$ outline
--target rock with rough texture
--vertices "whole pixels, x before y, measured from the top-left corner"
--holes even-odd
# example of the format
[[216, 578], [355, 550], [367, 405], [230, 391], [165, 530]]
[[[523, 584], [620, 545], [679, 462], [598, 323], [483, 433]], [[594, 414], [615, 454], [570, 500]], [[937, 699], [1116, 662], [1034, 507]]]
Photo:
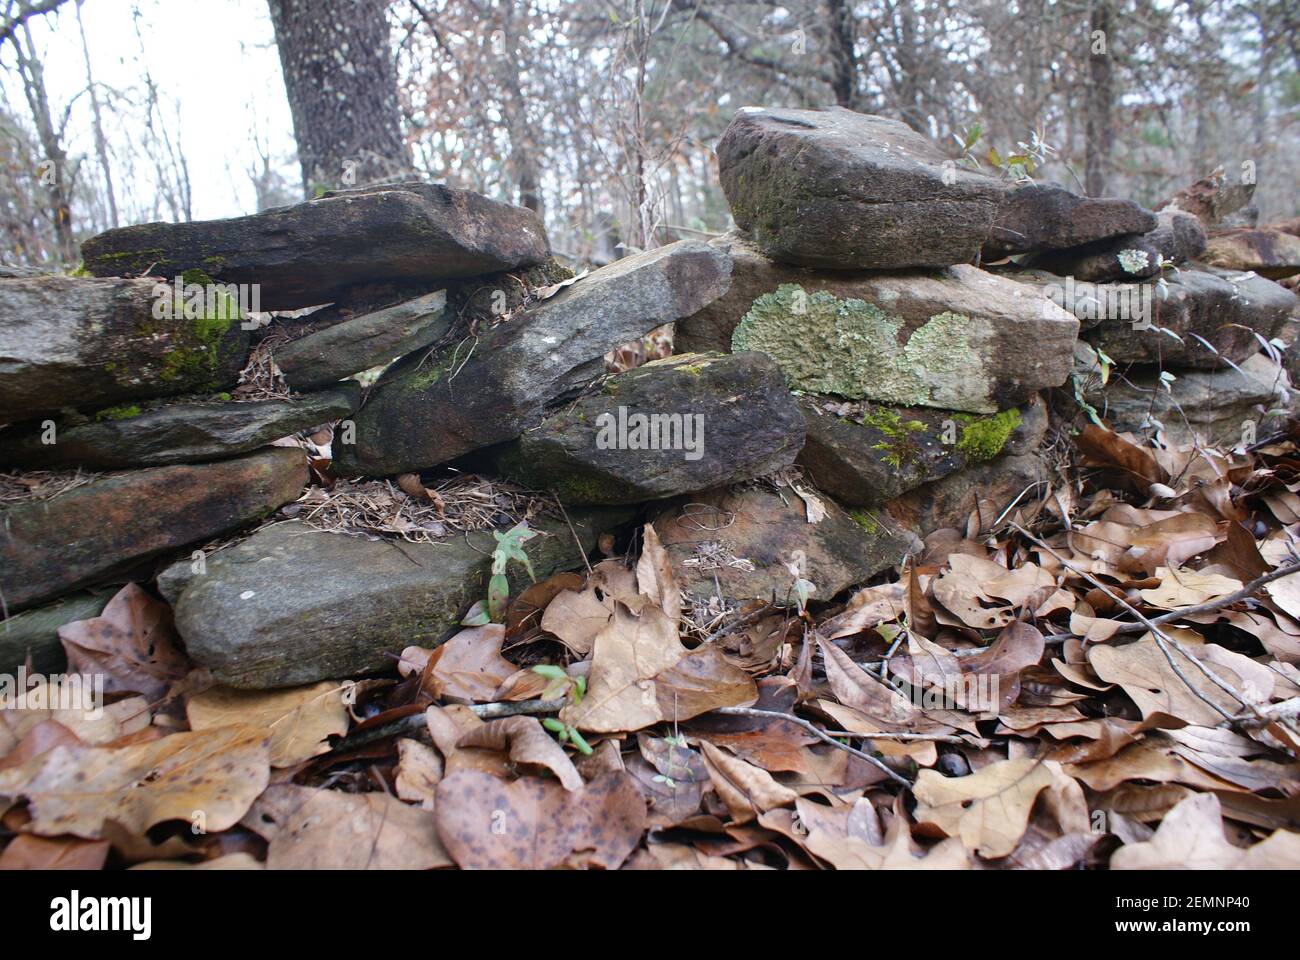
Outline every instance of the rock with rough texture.
[[1203, 260], [1208, 264], [1236, 271], [1250, 271], [1272, 279], [1281, 279], [1300, 274], [1300, 238], [1284, 231], [1267, 228], [1239, 229], [1214, 234], [1208, 240]]
[[873, 507], [909, 490], [1000, 455], [1017, 433], [1018, 443], [1036, 445], [1046, 425], [1045, 408], [1039, 397], [1023, 413], [1014, 407], [987, 417], [921, 408], [905, 408], [866, 404], [856, 405], [843, 416], [836, 411], [843, 406], [829, 397], [802, 397], [799, 403], [807, 421], [807, 439], [798, 461], [819, 488], [849, 507]]
[[298, 448], [275, 448], [224, 461], [196, 466], [168, 466], [110, 476], [73, 489], [47, 501], [15, 505], [0, 513], [0, 592], [11, 610], [51, 599], [132, 563], [191, 543], [200, 543], [254, 520], [297, 498], [307, 479], [306, 459]]
[[997, 210], [990, 238], [983, 246], [983, 261], [990, 262], [1007, 256], [1039, 251], [1070, 248], [1125, 234], [1144, 234], [1157, 228], [1156, 215], [1129, 200], [1114, 198], [1094, 198], [1080, 196], [1054, 184], [1031, 183], [1009, 189]]
[[491, 200], [479, 194], [432, 183], [406, 182], [328, 193], [318, 199], [227, 220], [143, 224], [110, 230], [86, 241], [81, 248], [87, 270], [97, 276], [136, 275], [150, 268], [155, 275], [168, 276], [196, 268], [225, 283], [259, 284], [262, 310], [286, 310], [326, 303], [357, 284], [404, 280], [432, 281], [481, 275], [538, 263], [548, 257], [549, 245], [543, 225], [533, 211]]
[[760, 598], [784, 605], [795, 604], [793, 567], [817, 588], [813, 598], [827, 601], [840, 592], [902, 562], [911, 538], [894, 530], [888, 518], [864, 513], [851, 516], [827, 497], [817, 497], [816, 503], [826, 514], [817, 522], [809, 523], [806, 503], [788, 487], [777, 493], [754, 486], [718, 490], [669, 505], [652, 521], [672, 563], [677, 580], [690, 593], [706, 599], [721, 593], [728, 602]]
[[601, 267], [545, 300], [469, 340], [452, 336], [450, 345], [430, 355], [418, 354], [393, 365], [356, 416], [356, 444], [335, 446], [336, 467], [344, 474], [384, 475], [428, 468], [490, 445], [511, 440], [542, 420], [548, 408], [569, 399], [603, 372], [603, 355], [618, 345], [639, 338], [656, 327], [696, 311], [726, 291], [731, 262], [726, 252], [697, 241], [682, 241]]
[[192, 309], [172, 299], [172, 286], [145, 279], [136, 280], [75, 278], [62, 275], [0, 282], [0, 423], [56, 412], [65, 407], [96, 409], [127, 401], [187, 393], [214, 392], [233, 385], [248, 356], [248, 332], [241, 329], [237, 304], [219, 295]]
[[1121, 236], [1071, 249], [1040, 254], [1024, 261], [1025, 266], [1088, 282], [1130, 281], [1154, 277], [1161, 272], [1161, 262], [1177, 264], [1198, 258], [1206, 248], [1206, 233], [1199, 219], [1191, 214], [1169, 209], [1157, 215], [1158, 226], [1146, 234]]
[[1081, 341], [1077, 366], [1085, 400], [1116, 430], [1149, 433], [1160, 429], [1171, 443], [1189, 445], [1194, 442], [1231, 448], [1273, 435], [1282, 429], [1285, 414], [1293, 414], [1296, 397], [1285, 369], [1269, 361], [1263, 354], [1256, 354], [1239, 364], [1239, 369], [1179, 372], [1166, 388], [1153, 368], [1132, 367], [1121, 377], [1112, 375], [1106, 387], [1100, 386], [1096, 353]]
[[976, 517], [976, 537], [990, 532], [1009, 507], [1022, 504], [1028, 508], [1042, 497], [1049, 487], [1050, 471], [1040, 455], [1032, 452], [1013, 452], [1010, 448], [1006, 454], [985, 463], [972, 464], [961, 471], [910, 491], [888, 502], [883, 509], [889, 518], [923, 538], [941, 528], [953, 528], [964, 532], [972, 516]]
[[32, 468], [84, 467], [95, 471], [209, 461], [242, 454], [294, 433], [349, 416], [360, 403], [360, 384], [349, 382], [324, 391], [282, 399], [248, 402], [214, 402], [170, 403], [146, 409], [130, 406], [112, 408], [95, 416], [66, 419], [55, 424], [52, 443], [43, 443], [46, 432], [41, 426], [15, 427], [0, 432], [0, 464]]
[[85, 591], [76, 593], [51, 604], [21, 612], [0, 622], [0, 673], [14, 673], [30, 659], [32, 672], [47, 674], [63, 671], [66, 666], [66, 656], [57, 634], [58, 629], [66, 624], [99, 616], [114, 594], [113, 590], [89, 592]]
[[498, 454], [498, 469], [536, 489], [554, 490], [564, 502], [580, 504], [620, 504], [659, 499], [763, 476], [792, 464], [804, 441], [804, 423], [779, 369], [766, 355], [750, 353], [733, 355], [687, 354], [651, 362], [603, 381], [598, 390], [560, 409]]
[[1211, 268], [1203, 270], [1188, 267], [1166, 275], [1163, 286], [1158, 281], [1122, 284], [1088, 284], [1033, 271], [1011, 275], [1022, 283], [1034, 285], [1078, 317], [1084, 332], [1080, 335], [1116, 362], [1161, 363], [1168, 369], [1212, 369], [1243, 360], [1260, 350], [1259, 337], [1270, 339], [1282, 332], [1290, 314], [1300, 305], [1300, 299], [1280, 285], [1260, 277]]
[[974, 261], [987, 237], [1006, 188], [996, 180], [959, 167], [925, 138], [900, 122], [836, 107], [823, 110], [745, 108], [735, 115], [716, 148], [721, 182], [738, 228], [750, 233], [760, 250], [778, 261], [806, 266], [837, 269], [939, 267]]
[[870, 276], [854, 280], [849, 297], [788, 283], [755, 299], [732, 332], [731, 350], [757, 350], [771, 356], [782, 368], [792, 389], [902, 406], [923, 406], [985, 414], [1022, 401], [1041, 388], [1060, 385], [1069, 376], [1070, 352], [1078, 330], [1076, 319], [1031, 288], [962, 264], [935, 274]]
[[446, 291], [437, 291], [427, 295], [353, 318], [308, 334], [301, 338], [273, 348], [273, 357], [288, 384], [295, 390], [308, 390], [326, 386], [346, 377], [392, 361], [413, 351], [431, 345], [450, 330], [453, 318], [446, 308]]
[[[183, 586], [175, 603], [176, 625], [190, 656], [223, 683], [243, 689], [268, 689], [391, 669], [398, 654], [408, 645], [434, 646], [452, 632], [469, 606], [485, 597], [494, 539], [490, 531], [478, 531], [435, 544], [375, 540], [314, 529], [294, 521], [265, 527], [244, 542], [211, 555], [202, 574], [183, 571]], [[538, 579], [581, 566], [584, 558], [564, 520], [534, 524], [541, 534], [524, 545]], [[626, 518], [626, 513], [602, 511], [569, 514], [584, 553], [594, 547], [598, 535]], [[529, 583], [520, 565], [512, 562], [508, 569], [513, 597]], [[164, 574], [175, 594], [177, 578]]]
[[1176, 194], [1157, 208], [1161, 210], [1181, 210], [1197, 216], [1207, 229], [1218, 226], [1240, 211], [1250, 206], [1256, 185], [1253, 179], [1246, 183], [1246, 178], [1238, 176], [1229, 177], [1224, 168], [1220, 167]]

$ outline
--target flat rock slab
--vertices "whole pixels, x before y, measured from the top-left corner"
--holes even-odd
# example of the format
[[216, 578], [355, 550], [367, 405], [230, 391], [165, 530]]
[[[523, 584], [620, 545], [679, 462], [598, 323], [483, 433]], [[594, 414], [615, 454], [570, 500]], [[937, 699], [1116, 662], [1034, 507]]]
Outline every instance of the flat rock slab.
[[82, 591], [45, 606], [34, 608], [14, 615], [0, 622], [0, 673], [13, 674], [30, 659], [31, 671], [46, 674], [62, 672], [66, 666], [66, 655], [58, 636], [57, 630], [66, 624], [99, 616], [116, 591], [110, 590]]
[[580, 504], [627, 504], [665, 498], [765, 475], [792, 464], [804, 441], [804, 421], [777, 365], [762, 353], [732, 354], [688, 354], [655, 361], [603, 381], [595, 392], [565, 406], [519, 438], [498, 456], [499, 469], [531, 487], [555, 491], [564, 502]]
[[1050, 488], [1051, 472], [1040, 455], [1033, 452], [1016, 453], [1009, 450], [1007, 454], [986, 462], [969, 465], [961, 471], [912, 490], [893, 499], [885, 505], [884, 512], [893, 522], [924, 538], [941, 529], [954, 529], [964, 534], [970, 524], [975, 528], [975, 537], [990, 532], [1014, 505], [1024, 505], [1027, 514]]
[[87, 270], [97, 276], [129, 276], [149, 271], [163, 277], [198, 268], [221, 282], [259, 284], [262, 310], [288, 310], [330, 302], [354, 285], [393, 280], [433, 281], [492, 273], [541, 262], [549, 255], [549, 245], [543, 225], [533, 211], [491, 200], [479, 194], [436, 184], [411, 182], [329, 193], [318, 199], [233, 219], [172, 224], [152, 223], [110, 230], [86, 241], [81, 248]]
[[1023, 413], [1014, 407], [998, 414], [983, 417], [924, 408], [906, 408], [867, 404], [846, 405], [830, 397], [801, 397], [800, 407], [807, 421], [807, 439], [798, 461], [820, 489], [850, 507], [873, 507], [914, 488], [1000, 455], [1017, 432], [1023, 433], [1019, 443], [1037, 442], [1046, 426], [1046, 413], [1040, 399]]
[[15, 427], [0, 432], [0, 463], [29, 468], [81, 467], [94, 470], [110, 470], [208, 461], [240, 455], [294, 433], [349, 416], [360, 403], [360, 385], [352, 381], [324, 391], [284, 399], [249, 402], [214, 402], [172, 403], [146, 409], [131, 407], [112, 409], [95, 416], [55, 422], [51, 443], [44, 442], [49, 435], [41, 426]]
[[1012, 255], [1074, 247], [1124, 234], [1141, 234], [1157, 229], [1156, 215], [1129, 200], [1114, 198], [1098, 198], [1082, 197], [1056, 185], [1032, 183], [1008, 189], [997, 211], [989, 239], [983, 246], [983, 260], [988, 262]]
[[1158, 213], [1156, 228], [1143, 234], [1132, 234], [1095, 242], [1071, 249], [1039, 254], [1022, 262], [1026, 266], [1089, 282], [1131, 281], [1153, 277], [1162, 272], [1161, 261], [1178, 264], [1200, 257], [1206, 248], [1206, 233], [1199, 219], [1182, 211], [1171, 210]]
[[382, 309], [353, 317], [272, 349], [273, 359], [288, 383], [294, 390], [309, 390], [326, 386], [352, 375], [392, 361], [418, 349], [429, 346], [450, 331], [453, 319], [447, 308], [447, 291], [438, 291]]
[[1269, 340], [1281, 332], [1300, 301], [1293, 293], [1265, 278], [1212, 268], [1202, 269], [1187, 267], [1165, 275], [1163, 289], [1158, 281], [1105, 284], [1080, 283], [1039, 272], [1013, 274], [1020, 282], [1036, 286], [1080, 318], [1082, 337], [1116, 362], [1161, 363], [1171, 369], [1212, 369], [1225, 366], [1225, 361], [1239, 363], [1260, 350], [1259, 336]]
[[544, 418], [548, 407], [570, 398], [604, 372], [603, 355], [614, 347], [641, 337], [653, 329], [699, 310], [727, 290], [731, 259], [725, 251], [689, 239], [621, 260], [593, 272], [554, 295], [473, 338], [462, 338], [431, 354], [417, 354], [395, 364], [371, 393], [355, 418], [356, 444], [335, 446], [336, 468], [344, 474], [376, 476], [428, 468], [487, 446], [512, 440]]
[[68, 407], [92, 410], [128, 401], [188, 393], [214, 392], [233, 385], [248, 356], [249, 333], [241, 329], [237, 306], [226, 298], [190, 310], [171, 308], [179, 305], [168, 293], [172, 288], [152, 280], [97, 279], [52, 276], [0, 281], [0, 423], [53, 413]]
[[1248, 444], [1280, 432], [1286, 420], [1277, 414], [1294, 414], [1296, 401], [1287, 372], [1258, 353], [1239, 364], [1239, 369], [1181, 371], [1167, 387], [1160, 382], [1156, 370], [1132, 367], [1120, 377], [1112, 375], [1106, 387], [1100, 387], [1095, 352], [1082, 341], [1079, 346], [1079, 379], [1087, 385], [1082, 396], [1115, 430], [1150, 434], [1159, 428], [1171, 443], [1214, 445], [1229, 450], [1244, 442]]
[[743, 238], [731, 233], [712, 242], [731, 253], [731, 285], [725, 294], [676, 325], [675, 346], [684, 353], [756, 349], [777, 359], [792, 388], [902, 406], [921, 405], [983, 414], [1023, 402], [1043, 387], [1061, 385], [1067, 378], [1079, 322], [1037, 290], [963, 264], [939, 271], [884, 274], [862, 271], [813, 270], [776, 263]]
[[[434, 544], [379, 540], [321, 531], [293, 521], [265, 527], [247, 540], [208, 557], [203, 574], [187, 576], [175, 602], [176, 626], [193, 661], [210, 668], [220, 682], [244, 689], [268, 689], [391, 669], [396, 655], [408, 645], [433, 646], [445, 639], [471, 604], [485, 597], [494, 539], [488, 530]], [[525, 545], [539, 581], [558, 571], [582, 566], [584, 558], [563, 520], [534, 525], [542, 534]], [[600, 533], [627, 518], [627, 513], [569, 514], [584, 552], [593, 548]], [[513, 597], [529, 582], [514, 562], [509, 570]]]
[[1196, 216], [1207, 229], [1216, 227], [1250, 207], [1256, 185], [1253, 181], [1248, 183], [1239, 182], [1239, 178], [1228, 176], [1223, 167], [1219, 167], [1208, 175], [1179, 191], [1158, 207], [1162, 210], [1181, 210]]
[[1266, 228], [1233, 230], [1214, 234], [1208, 240], [1203, 259], [1208, 264], [1236, 271], [1251, 271], [1272, 279], [1281, 279], [1300, 274], [1300, 238], [1284, 231]]
[[837, 269], [939, 267], [974, 261], [988, 237], [1006, 188], [996, 180], [958, 167], [925, 138], [900, 122], [836, 107], [823, 110], [745, 108], [736, 114], [716, 148], [721, 182], [738, 228], [750, 232], [759, 248], [776, 260], [799, 265]]
[[200, 543], [261, 517], [298, 497], [307, 479], [307, 461], [300, 449], [276, 448], [201, 466], [168, 466], [109, 476], [69, 491], [50, 500], [13, 506], [0, 513], [0, 590], [11, 610], [46, 601], [107, 575], [124, 565], [193, 543]]
[[854, 519], [827, 497], [817, 498], [826, 515], [815, 523], [809, 523], [805, 503], [788, 487], [779, 493], [757, 487], [721, 489], [669, 505], [654, 518], [654, 526], [671, 560], [676, 578], [688, 592], [705, 599], [721, 593], [728, 601], [773, 600], [780, 605], [793, 605], [796, 599], [792, 589], [795, 578], [787, 565], [792, 565], [817, 588], [814, 597], [822, 601], [903, 561], [911, 538], [890, 532], [888, 520], [864, 514]]

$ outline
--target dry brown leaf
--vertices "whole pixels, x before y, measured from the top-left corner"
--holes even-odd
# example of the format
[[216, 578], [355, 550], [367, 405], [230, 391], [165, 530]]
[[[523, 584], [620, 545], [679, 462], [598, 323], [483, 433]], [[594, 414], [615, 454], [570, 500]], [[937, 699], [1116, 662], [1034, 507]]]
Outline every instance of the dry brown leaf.
[[[1121, 646], [1101, 645], [1090, 648], [1087, 655], [1091, 667], [1103, 681], [1119, 684], [1139, 708], [1144, 719], [1165, 716], [1191, 724], [1212, 726], [1224, 718], [1210, 703], [1216, 704], [1231, 716], [1240, 706], [1224, 691], [1207, 678], [1199, 668], [1170, 645], [1169, 652], [1178, 668], [1177, 673], [1150, 633], [1135, 642]], [[1188, 646], [1199, 645], [1201, 639], [1191, 632], [1165, 626], [1162, 632]], [[1240, 687], [1238, 679], [1231, 671], [1212, 665], [1211, 669], [1233, 686]]]
[[559, 719], [582, 730], [597, 732], [634, 731], [661, 721], [682, 721], [719, 707], [752, 704], [757, 698], [757, 689], [748, 674], [728, 662], [716, 646], [708, 642], [690, 652], [681, 644], [676, 623], [658, 607], [647, 604], [638, 617], [619, 604], [611, 622], [594, 640], [588, 691], [581, 703], [566, 705]]
[[995, 762], [965, 777], [947, 778], [933, 770], [921, 770], [914, 788], [917, 804], [915, 815], [918, 824], [932, 825], [945, 835], [959, 837], [966, 848], [986, 858], [1004, 857], [1013, 851], [1026, 829], [1030, 812], [1039, 793], [1054, 782], [1053, 764], [1032, 757]]
[[67, 654], [69, 673], [103, 674], [105, 691], [109, 693], [138, 693], [150, 700], [161, 698], [172, 683], [183, 678], [189, 670], [189, 663], [177, 647], [171, 606], [154, 598], [134, 583], [128, 583], [109, 602], [99, 617], [68, 623], [58, 629], [58, 636]]
[[660, 609], [675, 623], [680, 622], [682, 603], [680, 590], [674, 579], [671, 562], [661, 544], [658, 534], [650, 523], [643, 526], [643, 549], [636, 568], [637, 585], [639, 593]]
[[541, 622], [542, 629], [554, 635], [579, 657], [585, 657], [590, 654], [596, 636], [607, 627], [614, 615], [614, 601], [607, 594], [603, 601], [597, 594], [597, 588], [593, 585], [579, 591], [565, 590], [556, 595], [544, 612]]
[[268, 788], [244, 818], [244, 825], [268, 840], [267, 869], [423, 870], [453, 865], [437, 836], [432, 811], [409, 805], [384, 792], [354, 794], [279, 783]]
[[434, 791], [444, 772], [444, 763], [439, 753], [420, 741], [408, 738], [401, 738], [397, 740], [398, 761], [394, 776], [394, 791], [400, 799], [419, 804], [426, 809], [433, 809]]
[[1300, 868], [1300, 835], [1287, 830], [1278, 830], [1265, 840], [1244, 849], [1229, 843], [1224, 834], [1219, 797], [1211, 793], [1202, 793], [1185, 798], [1165, 817], [1151, 841], [1123, 846], [1112, 855], [1109, 867], [1113, 870], [1167, 869], [1242, 869], [1263, 870]]
[[413, 646], [403, 649], [398, 666], [400, 675], [420, 674], [424, 676], [423, 687], [433, 698], [478, 702], [491, 702], [495, 693], [517, 669], [500, 654], [506, 628], [499, 623], [464, 629], [434, 650]]
[[[130, 697], [99, 708], [29, 706], [23, 709], [0, 709], [0, 757], [5, 757], [38, 726], [52, 721], [69, 731], [79, 742], [95, 745], [107, 743], [150, 727], [151, 717], [147, 702], [141, 697]], [[58, 698], [47, 680], [43, 679], [27, 691], [29, 705], [56, 702]]]
[[247, 691], [224, 687], [215, 687], [189, 698], [186, 709], [191, 728], [197, 730], [242, 724], [263, 728], [270, 734], [270, 758], [273, 767], [288, 767], [328, 751], [327, 737], [345, 734], [349, 727], [349, 716], [344, 702], [348, 684], [334, 681], [325, 681], [311, 686], [269, 691]]
[[755, 819], [759, 814], [778, 807], [792, 805], [798, 796], [794, 791], [776, 781], [768, 772], [734, 756], [706, 741], [701, 741], [701, 750], [715, 790], [726, 805], [734, 823], [743, 823]]
[[1161, 579], [1160, 586], [1139, 591], [1143, 599], [1150, 605], [1159, 609], [1172, 610], [1193, 606], [1215, 600], [1241, 589], [1243, 585], [1241, 581], [1216, 574], [1204, 573], [1181, 568], [1171, 569], [1159, 566], [1154, 574]]
[[566, 789], [572, 791], [582, 789], [583, 780], [561, 745], [546, 732], [536, 717], [517, 716], [493, 720], [464, 734], [457, 744], [458, 749], [473, 748], [496, 750], [508, 753], [511, 762], [549, 769]]
[[11, 870], [102, 870], [110, 849], [109, 842], [102, 840], [87, 840], [70, 837], [46, 838], [28, 834], [18, 834], [0, 854], [0, 871]]
[[559, 866], [617, 868], [640, 842], [645, 826], [645, 802], [628, 774], [607, 772], [576, 791], [567, 791], [558, 782], [531, 776], [507, 783], [487, 774], [465, 771], [449, 775], [437, 786], [435, 815], [439, 837], [452, 858], [462, 869], [551, 869]]
[[0, 772], [0, 796], [26, 797], [32, 820], [27, 829], [45, 836], [67, 834], [93, 839], [101, 837], [105, 820], [113, 819], [137, 835], [162, 821], [178, 819], [194, 822], [212, 834], [235, 825], [269, 780], [269, 734], [257, 727], [237, 726], [170, 735], [154, 741], [113, 749], [87, 746], [59, 746], [21, 765]]

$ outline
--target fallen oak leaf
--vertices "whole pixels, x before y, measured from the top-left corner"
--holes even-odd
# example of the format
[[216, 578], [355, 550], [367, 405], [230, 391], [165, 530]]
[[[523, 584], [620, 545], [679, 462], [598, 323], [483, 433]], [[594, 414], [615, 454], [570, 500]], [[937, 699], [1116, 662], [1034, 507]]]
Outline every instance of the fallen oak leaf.
[[1300, 868], [1300, 835], [1284, 829], [1277, 830], [1266, 839], [1245, 849], [1230, 844], [1224, 834], [1219, 797], [1211, 793], [1200, 793], [1185, 798], [1167, 814], [1150, 841], [1122, 846], [1110, 858], [1110, 870], [1166, 869], [1246, 869], [1263, 870]]
[[775, 808], [793, 805], [799, 797], [794, 791], [776, 781], [767, 771], [729, 754], [706, 740], [700, 743], [701, 751], [714, 788], [727, 807], [734, 823], [745, 823]]
[[92, 840], [101, 837], [105, 820], [112, 819], [139, 835], [158, 823], [174, 819], [189, 820], [201, 810], [204, 830], [215, 833], [235, 825], [266, 786], [269, 778], [269, 734], [257, 727], [236, 726], [170, 735], [157, 740], [124, 747], [59, 746], [19, 766], [0, 771], [0, 797], [26, 797], [32, 819], [28, 831], [44, 835], [70, 834]]
[[517, 669], [500, 654], [506, 626], [496, 623], [464, 629], [435, 649], [413, 646], [403, 649], [398, 665], [399, 674], [406, 676], [414, 673], [423, 675], [423, 688], [435, 699], [447, 698], [475, 702], [491, 702], [495, 693]]
[[110, 693], [127, 692], [140, 694], [150, 700], [160, 699], [172, 683], [181, 679], [190, 671], [189, 662], [177, 647], [171, 607], [150, 595], [134, 583], [128, 583], [112, 598], [98, 617], [66, 624], [58, 628], [58, 636], [67, 654], [69, 673], [104, 676], [104, 690]]
[[479, 748], [507, 752], [512, 763], [548, 768], [566, 789], [572, 791], [582, 789], [583, 780], [562, 747], [546, 732], [536, 717], [516, 716], [493, 720], [464, 734], [457, 743], [458, 749]]
[[349, 685], [334, 681], [324, 681], [314, 685], [280, 690], [256, 691], [215, 687], [189, 698], [186, 711], [192, 731], [241, 724], [264, 728], [270, 735], [270, 762], [273, 767], [287, 767], [329, 751], [328, 737], [347, 733], [351, 721], [344, 702]]
[[1004, 857], [1013, 851], [1027, 828], [1029, 815], [1039, 793], [1054, 782], [1053, 764], [1034, 758], [1017, 758], [992, 763], [964, 777], [948, 778], [933, 770], [921, 769], [914, 787], [917, 805], [914, 815], [918, 824], [934, 827], [943, 835], [959, 837], [966, 849], [986, 858]]

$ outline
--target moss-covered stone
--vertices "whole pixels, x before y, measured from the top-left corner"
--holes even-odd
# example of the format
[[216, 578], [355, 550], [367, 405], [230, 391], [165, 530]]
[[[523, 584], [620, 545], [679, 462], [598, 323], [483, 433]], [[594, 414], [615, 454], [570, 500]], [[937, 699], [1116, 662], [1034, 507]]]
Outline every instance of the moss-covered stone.
[[992, 416], [978, 419], [966, 417], [958, 418], [962, 421], [960, 436], [957, 442], [957, 448], [967, 460], [977, 462], [989, 460], [1001, 453], [1012, 433], [1021, 422], [1021, 412], [1013, 407]]
[[[982, 361], [969, 339], [970, 325], [967, 317], [951, 312], [938, 313], [910, 333], [902, 317], [890, 315], [875, 304], [855, 298], [842, 299], [820, 290], [810, 294], [797, 284], [783, 284], [776, 291], [758, 297], [733, 333], [731, 346], [734, 351], [757, 350], [768, 354], [781, 366], [792, 388], [898, 405], [933, 405], [936, 379], [977, 383], [983, 378]], [[988, 394], [987, 384], [978, 392]]]
[[129, 419], [139, 416], [142, 412], [139, 404], [122, 404], [99, 411], [94, 417], [95, 421], [111, 420], [115, 421]]

